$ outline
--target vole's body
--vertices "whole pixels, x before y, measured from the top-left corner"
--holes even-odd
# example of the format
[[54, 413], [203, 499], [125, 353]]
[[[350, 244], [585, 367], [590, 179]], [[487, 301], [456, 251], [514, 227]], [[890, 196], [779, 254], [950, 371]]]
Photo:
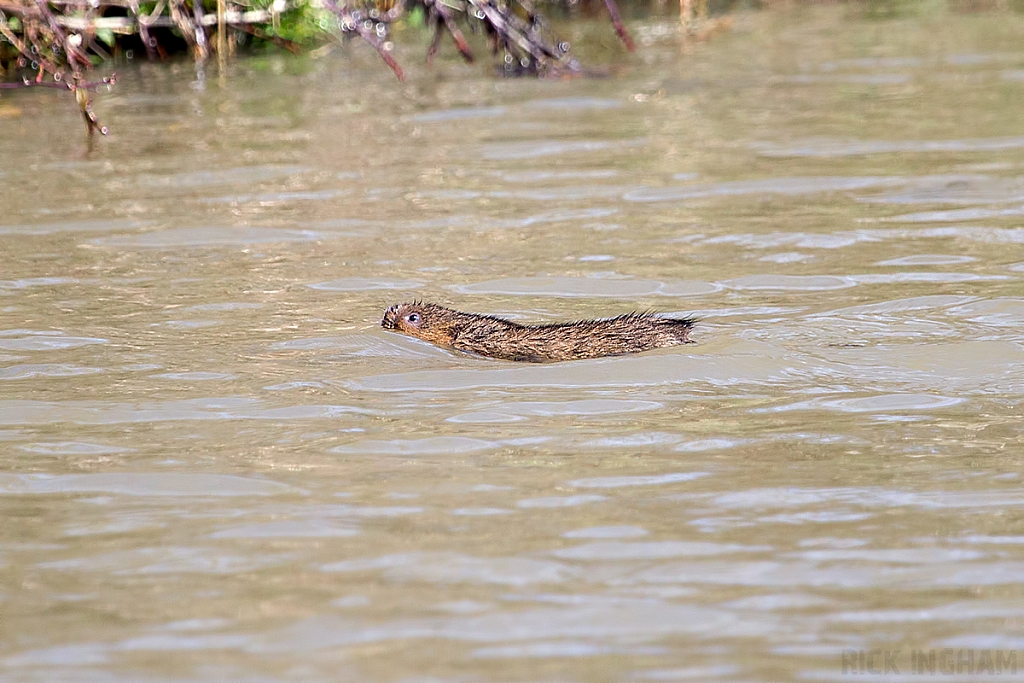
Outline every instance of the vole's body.
[[631, 313], [613, 318], [540, 325], [524, 325], [493, 316], [461, 312], [430, 303], [409, 303], [388, 307], [381, 324], [383, 328], [404, 333], [438, 345], [469, 353], [512, 361], [541, 362], [575, 360], [634, 353], [692, 342], [688, 337], [695, 320], [663, 318], [649, 313]]

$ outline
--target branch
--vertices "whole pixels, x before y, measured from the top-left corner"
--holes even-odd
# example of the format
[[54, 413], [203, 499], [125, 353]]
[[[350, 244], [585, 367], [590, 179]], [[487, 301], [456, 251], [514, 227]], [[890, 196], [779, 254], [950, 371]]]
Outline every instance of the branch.
[[195, 32], [197, 56], [199, 60], [205, 60], [209, 55], [208, 41], [204, 27], [204, 16], [201, 0], [192, 0], [193, 4], [193, 13], [195, 20]]
[[618, 8], [615, 0], [604, 0], [610, 16], [614, 28], [617, 34], [624, 44], [629, 52], [635, 51], [636, 46], [630, 35], [624, 25]]
[[147, 58], [152, 61], [157, 58], [156, 43], [156, 39], [149, 34], [147, 23], [142, 20], [141, 11], [139, 4], [139, 0], [129, 0], [130, 9], [136, 17], [139, 35], [144, 45], [147, 54]]
[[375, 49], [384, 61], [395, 74], [399, 81], [404, 82], [406, 78], [403, 71], [397, 61], [384, 47], [382, 41], [378, 38], [376, 34], [365, 28], [362, 23], [356, 22], [355, 30], [359, 33], [359, 35]]
[[107, 135], [109, 131], [105, 126], [101, 126], [95, 114], [92, 109], [87, 89], [83, 88], [75, 88], [75, 96], [87, 126], [90, 137], [97, 130], [103, 135]]
[[[428, 0], [428, 6], [431, 13], [435, 13], [440, 19], [451, 35], [459, 51], [467, 62], [473, 62], [474, 58], [467, 41], [458, 26], [452, 13], [442, 0]], [[428, 53], [428, 62], [436, 54], [440, 39], [440, 24], [437, 26], [438, 33]]]
[[[364, 20], [351, 11], [349, 7], [340, 8], [335, 0], [324, 0], [324, 7], [333, 13], [340, 19], [342, 32], [355, 32], [374, 48], [400, 81], [405, 82], [405, 75], [397, 61], [384, 47], [382, 42], [375, 33], [364, 25]], [[373, 24], [373, 20], [366, 20]]]
[[169, 5], [170, 17], [181, 33], [183, 38], [192, 50], [194, 55], [198, 55], [198, 51], [196, 43], [196, 33], [191, 21], [184, 10], [184, 0], [170, 0]]
[[[37, 0], [37, 5], [43, 18], [56, 38], [60, 41], [61, 46], [65, 51], [67, 55], [69, 63], [75, 73], [79, 72], [79, 67], [74, 63], [79, 61], [79, 65], [87, 67], [91, 66], [90, 62], [87, 56], [72, 40], [58, 23], [48, 6], [46, 0]], [[79, 43], [82, 39], [79, 35]]]
[[35, 56], [29, 51], [27, 47], [7, 26], [6, 21], [0, 21], [0, 35], [3, 35], [8, 41], [12, 43], [23, 56], [30, 60], [35, 60]]

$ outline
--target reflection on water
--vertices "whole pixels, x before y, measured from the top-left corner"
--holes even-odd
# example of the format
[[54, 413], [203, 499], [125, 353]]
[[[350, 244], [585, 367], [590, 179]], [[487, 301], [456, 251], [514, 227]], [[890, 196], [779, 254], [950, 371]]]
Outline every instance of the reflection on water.
[[[1021, 290], [1024, 186], [1020, 17], [987, 13], [934, 19], [858, 22], [842, 7], [741, 16], [736, 29], [693, 52], [680, 53], [671, 21], [636, 25], [646, 47], [614, 77], [566, 82], [501, 81], [453, 59], [394, 83], [360, 53], [317, 61], [267, 57], [236, 63], [226, 79], [198, 79], [187, 65], [125, 67], [117, 91], [96, 101], [114, 133], [90, 154], [65, 134], [81, 125], [47, 93], [15, 92], [0, 133], [6, 157], [0, 231], [0, 677], [15, 680], [396, 680], [429, 675], [440, 679], [733, 680], [845, 679], [843, 651], [902, 649], [904, 673], [912, 651], [972, 650], [975, 662], [948, 680], [976, 680], [984, 651], [1021, 650], [1023, 553], [1020, 405], [1024, 397], [1024, 295]], [[520, 365], [455, 354], [379, 328], [385, 306], [415, 298], [542, 323], [646, 309], [699, 317], [694, 346], [575, 363]]]

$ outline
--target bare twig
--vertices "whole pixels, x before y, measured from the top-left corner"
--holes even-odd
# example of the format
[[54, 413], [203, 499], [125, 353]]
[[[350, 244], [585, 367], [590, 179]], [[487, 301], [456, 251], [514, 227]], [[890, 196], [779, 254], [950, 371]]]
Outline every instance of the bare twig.
[[83, 82], [77, 85], [60, 80], [52, 81], [42, 81], [34, 79], [24, 79], [14, 82], [0, 82], [0, 89], [13, 89], [35, 87], [74, 91], [78, 89], [82, 89], [91, 92], [97, 91], [104, 86], [111, 86], [116, 84], [117, 74], [112, 74], [111, 76], [98, 81]]
[[493, 31], [498, 34], [500, 44], [515, 57], [517, 50], [530, 56], [528, 67], [534, 70], [540, 70], [548, 62], [557, 63], [563, 58], [563, 53], [538, 33], [535, 27], [525, 22], [510, 11], [508, 7], [499, 6], [492, 0], [469, 0], [470, 4], [482, 14]]
[[57, 67], [43, 58], [42, 55], [33, 54], [26, 44], [17, 37], [8, 27], [5, 22], [0, 22], [0, 33], [15, 46], [18, 51], [27, 59], [31, 61], [36, 61], [40, 64], [45, 66], [50, 72], [57, 72]]
[[444, 33], [444, 25], [440, 17], [436, 17], [434, 23], [434, 34], [430, 45], [427, 50], [426, 59], [427, 64], [431, 64], [434, 58], [439, 52], [440, 46]]
[[436, 54], [439, 47], [442, 21], [451, 35], [459, 51], [468, 62], [472, 62], [474, 58], [467, 41], [459, 28], [449, 7], [445, 5], [444, 0], [424, 0], [429, 12], [435, 16], [436, 30], [435, 38], [428, 52], [428, 63]]
[[614, 28], [617, 34], [629, 52], [635, 51], [635, 44], [622, 21], [621, 15], [615, 0], [604, 0], [605, 4], [610, 16]]
[[227, 51], [226, 16], [226, 0], [217, 0], [217, 53], [222, 65]]
[[405, 75], [400, 65], [385, 47], [382, 40], [378, 36], [374, 29], [376, 24], [387, 25], [382, 22], [371, 19], [364, 19], [361, 12], [347, 6], [341, 8], [335, 0], [324, 0], [324, 7], [337, 16], [342, 32], [355, 32], [374, 48], [400, 81], [405, 81]]
[[181, 33], [186, 42], [195, 55], [198, 55], [195, 30], [190, 19], [184, 10], [184, 0], [169, 0], [169, 7], [170, 17]]
[[77, 40], [73, 40], [58, 23], [50, 10], [46, 0], [37, 0], [37, 5], [44, 20], [67, 54], [69, 63], [74, 73], [78, 74], [81, 68], [90, 66], [89, 60], [85, 53], [79, 47], [83, 42], [80, 36], [76, 36]]
[[135, 16], [139, 34], [147, 54], [148, 59], [152, 61], [157, 59], [156, 43], [156, 39], [150, 35], [147, 22], [144, 21], [144, 16], [141, 11], [138, 0], [129, 0], [130, 4], [130, 9]]
[[73, 86], [74, 92], [82, 114], [88, 128], [89, 136], [93, 135], [95, 131], [99, 131], [103, 136], [107, 135], [109, 131], [106, 127], [101, 125], [92, 109], [87, 88]]
[[204, 60], [209, 56], [209, 49], [208, 42], [204, 26], [204, 16], [201, 0], [192, 0], [193, 8], [193, 13], [195, 20], [195, 38], [197, 55], [197, 59]]
[[404, 73], [397, 61], [384, 46], [383, 43], [373, 31], [366, 27], [364, 23], [356, 22], [355, 29], [362, 38], [374, 48], [400, 81], [404, 82], [406, 78]]

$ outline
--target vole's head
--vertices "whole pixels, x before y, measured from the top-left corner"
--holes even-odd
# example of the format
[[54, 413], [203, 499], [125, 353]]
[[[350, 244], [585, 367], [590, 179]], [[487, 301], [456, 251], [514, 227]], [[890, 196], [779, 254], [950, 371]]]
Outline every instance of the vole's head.
[[450, 315], [456, 312], [434, 304], [416, 302], [399, 304], [389, 307], [385, 312], [381, 324], [384, 329], [392, 330], [422, 339], [440, 345], [450, 345], [454, 338], [453, 323]]

